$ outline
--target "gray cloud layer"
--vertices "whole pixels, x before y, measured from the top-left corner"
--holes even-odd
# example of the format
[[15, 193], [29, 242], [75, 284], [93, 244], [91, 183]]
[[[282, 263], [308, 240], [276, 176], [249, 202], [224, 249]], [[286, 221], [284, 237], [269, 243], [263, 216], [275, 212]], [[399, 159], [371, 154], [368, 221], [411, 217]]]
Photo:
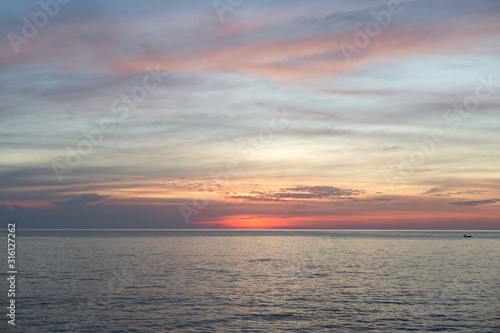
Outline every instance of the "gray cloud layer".
[[493, 199], [489, 200], [472, 201], [454, 202], [450, 203], [451, 205], [464, 206], [475, 206], [487, 204], [495, 204], [495, 203], [500, 201], [500, 199]]

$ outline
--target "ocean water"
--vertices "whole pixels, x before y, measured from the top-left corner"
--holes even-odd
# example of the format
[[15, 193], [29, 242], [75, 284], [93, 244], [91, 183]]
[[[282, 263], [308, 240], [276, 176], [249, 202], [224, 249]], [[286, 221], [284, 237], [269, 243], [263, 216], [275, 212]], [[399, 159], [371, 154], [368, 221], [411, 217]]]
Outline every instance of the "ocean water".
[[[0, 332], [500, 332], [500, 232], [470, 232], [473, 238], [463, 238], [463, 232], [381, 231], [100, 231], [52, 231], [17, 230], [17, 246], [16, 327], [8, 325], [5, 319], [0, 328]], [[7, 284], [4, 272], [1, 287], [5, 314]], [[5, 245], [6, 235], [1, 234], [1, 242]]]

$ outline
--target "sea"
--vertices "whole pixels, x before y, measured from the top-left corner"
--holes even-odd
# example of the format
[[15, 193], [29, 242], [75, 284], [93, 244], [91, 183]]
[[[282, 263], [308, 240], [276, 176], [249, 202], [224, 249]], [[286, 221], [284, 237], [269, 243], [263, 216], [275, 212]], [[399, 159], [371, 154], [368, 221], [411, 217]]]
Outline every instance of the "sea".
[[[289, 332], [500, 332], [500, 231], [461, 231], [315, 230], [18, 230], [16, 237], [15, 326], [8, 323], [8, 297], [6, 234], [0, 234], [5, 261], [0, 292], [3, 298], [1, 332]], [[464, 232], [472, 236], [465, 239]]]

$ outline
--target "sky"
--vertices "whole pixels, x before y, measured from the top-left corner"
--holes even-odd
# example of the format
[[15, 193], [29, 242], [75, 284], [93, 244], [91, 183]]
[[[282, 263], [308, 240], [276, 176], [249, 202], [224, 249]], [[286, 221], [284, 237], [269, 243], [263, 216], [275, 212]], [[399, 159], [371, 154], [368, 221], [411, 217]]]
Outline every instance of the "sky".
[[0, 220], [16, 220], [22, 228], [332, 229], [409, 229], [500, 230], [500, 135], [500, 1], [417, 0], [409, 1], [286, 0], [98, 1], [43, 0], [39, 1], [3, 1], [0, 19]]

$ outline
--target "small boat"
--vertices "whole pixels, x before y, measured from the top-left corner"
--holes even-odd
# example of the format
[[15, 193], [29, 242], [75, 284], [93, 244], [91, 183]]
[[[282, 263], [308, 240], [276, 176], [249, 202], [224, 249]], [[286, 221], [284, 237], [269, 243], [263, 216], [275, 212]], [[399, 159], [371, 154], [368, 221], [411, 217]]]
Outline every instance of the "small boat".
[[464, 234], [464, 237], [471, 237], [473, 236], [469, 235]]

